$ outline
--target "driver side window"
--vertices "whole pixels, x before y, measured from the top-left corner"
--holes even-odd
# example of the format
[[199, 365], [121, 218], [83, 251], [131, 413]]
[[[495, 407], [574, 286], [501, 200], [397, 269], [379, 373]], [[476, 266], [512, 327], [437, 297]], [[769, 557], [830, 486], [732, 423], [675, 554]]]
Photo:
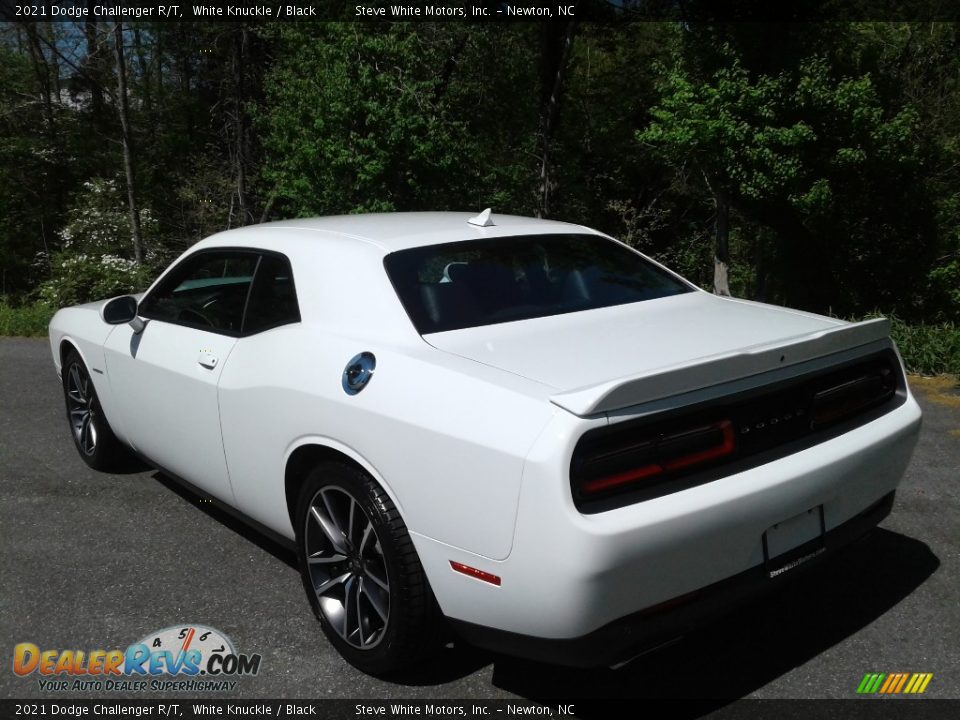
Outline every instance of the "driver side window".
[[201, 252], [187, 259], [171, 272], [140, 304], [139, 313], [143, 317], [230, 335], [240, 334], [245, 303], [256, 268], [259, 255], [253, 252], [222, 251], [218, 252]]

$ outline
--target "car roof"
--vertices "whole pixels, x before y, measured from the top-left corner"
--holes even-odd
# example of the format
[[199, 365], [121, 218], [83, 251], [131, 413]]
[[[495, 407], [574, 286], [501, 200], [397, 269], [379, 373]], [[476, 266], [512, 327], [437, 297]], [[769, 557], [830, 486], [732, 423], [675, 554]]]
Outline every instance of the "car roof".
[[311, 233], [319, 237], [350, 239], [376, 246], [385, 254], [401, 249], [448, 242], [519, 235], [561, 233], [599, 233], [586, 227], [555, 221], [508, 215], [491, 214], [493, 225], [482, 227], [467, 222], [477, 213], [459, 212], [411, 212], [407, 213], [377, 213], [346, 215], [277, 221], [225, 231], [212, 236], [203, 241], [203, 245], [210, 247], [261, 243], [272, 235], [289, 237], [291, 233]]

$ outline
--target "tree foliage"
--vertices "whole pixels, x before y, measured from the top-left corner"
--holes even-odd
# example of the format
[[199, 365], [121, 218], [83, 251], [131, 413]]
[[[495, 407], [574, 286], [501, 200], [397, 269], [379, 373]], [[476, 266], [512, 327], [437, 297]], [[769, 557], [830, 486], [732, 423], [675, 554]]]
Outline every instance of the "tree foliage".
[[659, 67], [658, 101], [650, 110], [650, 121], [636, 136], [676, 172], [702, 181], [702, 192], [715, 195], [726, 193], [738, 215], [740, 254], [758, 273], [772, 272], [772, 279], [754, 278], [775, 300], [844, 314], [901, 303], [918, 307], [922, 300], [912, 289], [923, 283], [937, 240], [921, 216], [929, 213], [923, 149], [917, 137], [919, 112], [910, 102], [894, 104], [883, 99], [871, 74], [842, 75], [824, 55], [799, 56], [792, 67], [782, 67], [774, 74], [750, 71], [730, 44], [713, 51], [724, 60], [704, 78], [680, 47], [672, 65]]
[[196, 240], [222, 229], [283, 217], [385, 210], [481, 210], [534, 214], [590, 225], [622, 238], [701, 283], [709, 285], [722, 224], [732, 293], [840, 315], [892, 310], [905, 320], [960, 321], [960, 36], [957, 25], [931, 23], [723, 24], [698, 23], [547, 24], [373, 23], [123, 23], [120, 34], [110, 21], [0, 26], [0, 293], [17, 302], [39, 293], [57, 304], [134, 287], [141, 280], [122, 269], [132, 257], [115, 51], [118, 36], [125, 54], [128, 137], [149, 272]]
[[264, 173], [279, 195], [296, 206], [300, 214], [332, 214], [449, 206], [464, 189], [459, 171], [460, 159], [477, 151], [464, 122], [452, 116], [442, 79], [434, 73], [451, 50], [445, 42], [430, 42], [403, 25], [389, 25], [370, 32], [361, 26], [322, 26], [315, 32], [291, 25], [279, 28], [279, 59], [267, 82], [267, 108], [260, 123], [271, 162]]
[[319, 26], [285, 25], [274, 30], [277, 60], [265, 81], [266, 102], [256, 117], [268, 158], [262, 175], [274, 193], [299, 215], [379, 211], [475, 207], [478, 202], [495, 203], [501, 207], [516, 205], [518, 177], [523, 175], [523, 165], [508, 150], [524, 143], [524, 126], [514, 136], [490, 123], [491, 107], [506, 120], [511, 109], [497, 104], [504, 96], [490, 91], [482, 74], [490, 64], [488, 35], [462, 26], [408, 26], [400, 23], [374, 27], [328, 24]]

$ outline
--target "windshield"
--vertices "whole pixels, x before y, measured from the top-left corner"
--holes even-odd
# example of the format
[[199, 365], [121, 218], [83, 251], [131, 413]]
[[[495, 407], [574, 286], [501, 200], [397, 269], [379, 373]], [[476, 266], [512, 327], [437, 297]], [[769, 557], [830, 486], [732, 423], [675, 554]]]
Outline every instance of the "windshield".
[[385, 258], [385, 268], [402, 303], [418, 331], [424, 334], [560, 314], [643, 301], [691, 291], [691, 287], [620, 244], [596, 235], [560, 234], [524, 236], [458, 242], [413, 248], [392, 253]]

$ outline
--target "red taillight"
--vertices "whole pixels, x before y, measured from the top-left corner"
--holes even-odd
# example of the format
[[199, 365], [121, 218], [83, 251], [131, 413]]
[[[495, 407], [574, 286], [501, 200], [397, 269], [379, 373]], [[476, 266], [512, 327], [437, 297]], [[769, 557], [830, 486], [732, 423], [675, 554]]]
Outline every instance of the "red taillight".
[[663, 473], [663, 467], [654, 463], [637, 469], [627, 471], [613, 475], [598, 478], [586, 481], [581, 484], [581, 490], [585, 493], [596, 493], [659, 474]]
[[[677, 458], [663, 461], [664, 469], [675, 470], [692, 466], [722, 457], [731, 454], [735, 448], [734, 432], [732, 422], [727, 419], [709, 426], [683, 434], [684, 439], [688, 436], [698, 437], [710, 434], [720, 433], [719, 443]], [[662, 447], [667, 438], [657, 446]]]
[[654, 460], [629, 469], [580, 480], [579, 487], [582, 494], [587, 495], [599, 493], [670, 472], [683, 470], [713, 461], [732, 454], [736, 446], [734, 427], [730, 420], [723, 420], [708, 425], [670, 434], [642, 446], [646, 455]]
[[450, 560], [451, 568], [455, 571], [463, 574], [491, 584], [497, 586], [501, 586], [501, 577], [458, 562]]

